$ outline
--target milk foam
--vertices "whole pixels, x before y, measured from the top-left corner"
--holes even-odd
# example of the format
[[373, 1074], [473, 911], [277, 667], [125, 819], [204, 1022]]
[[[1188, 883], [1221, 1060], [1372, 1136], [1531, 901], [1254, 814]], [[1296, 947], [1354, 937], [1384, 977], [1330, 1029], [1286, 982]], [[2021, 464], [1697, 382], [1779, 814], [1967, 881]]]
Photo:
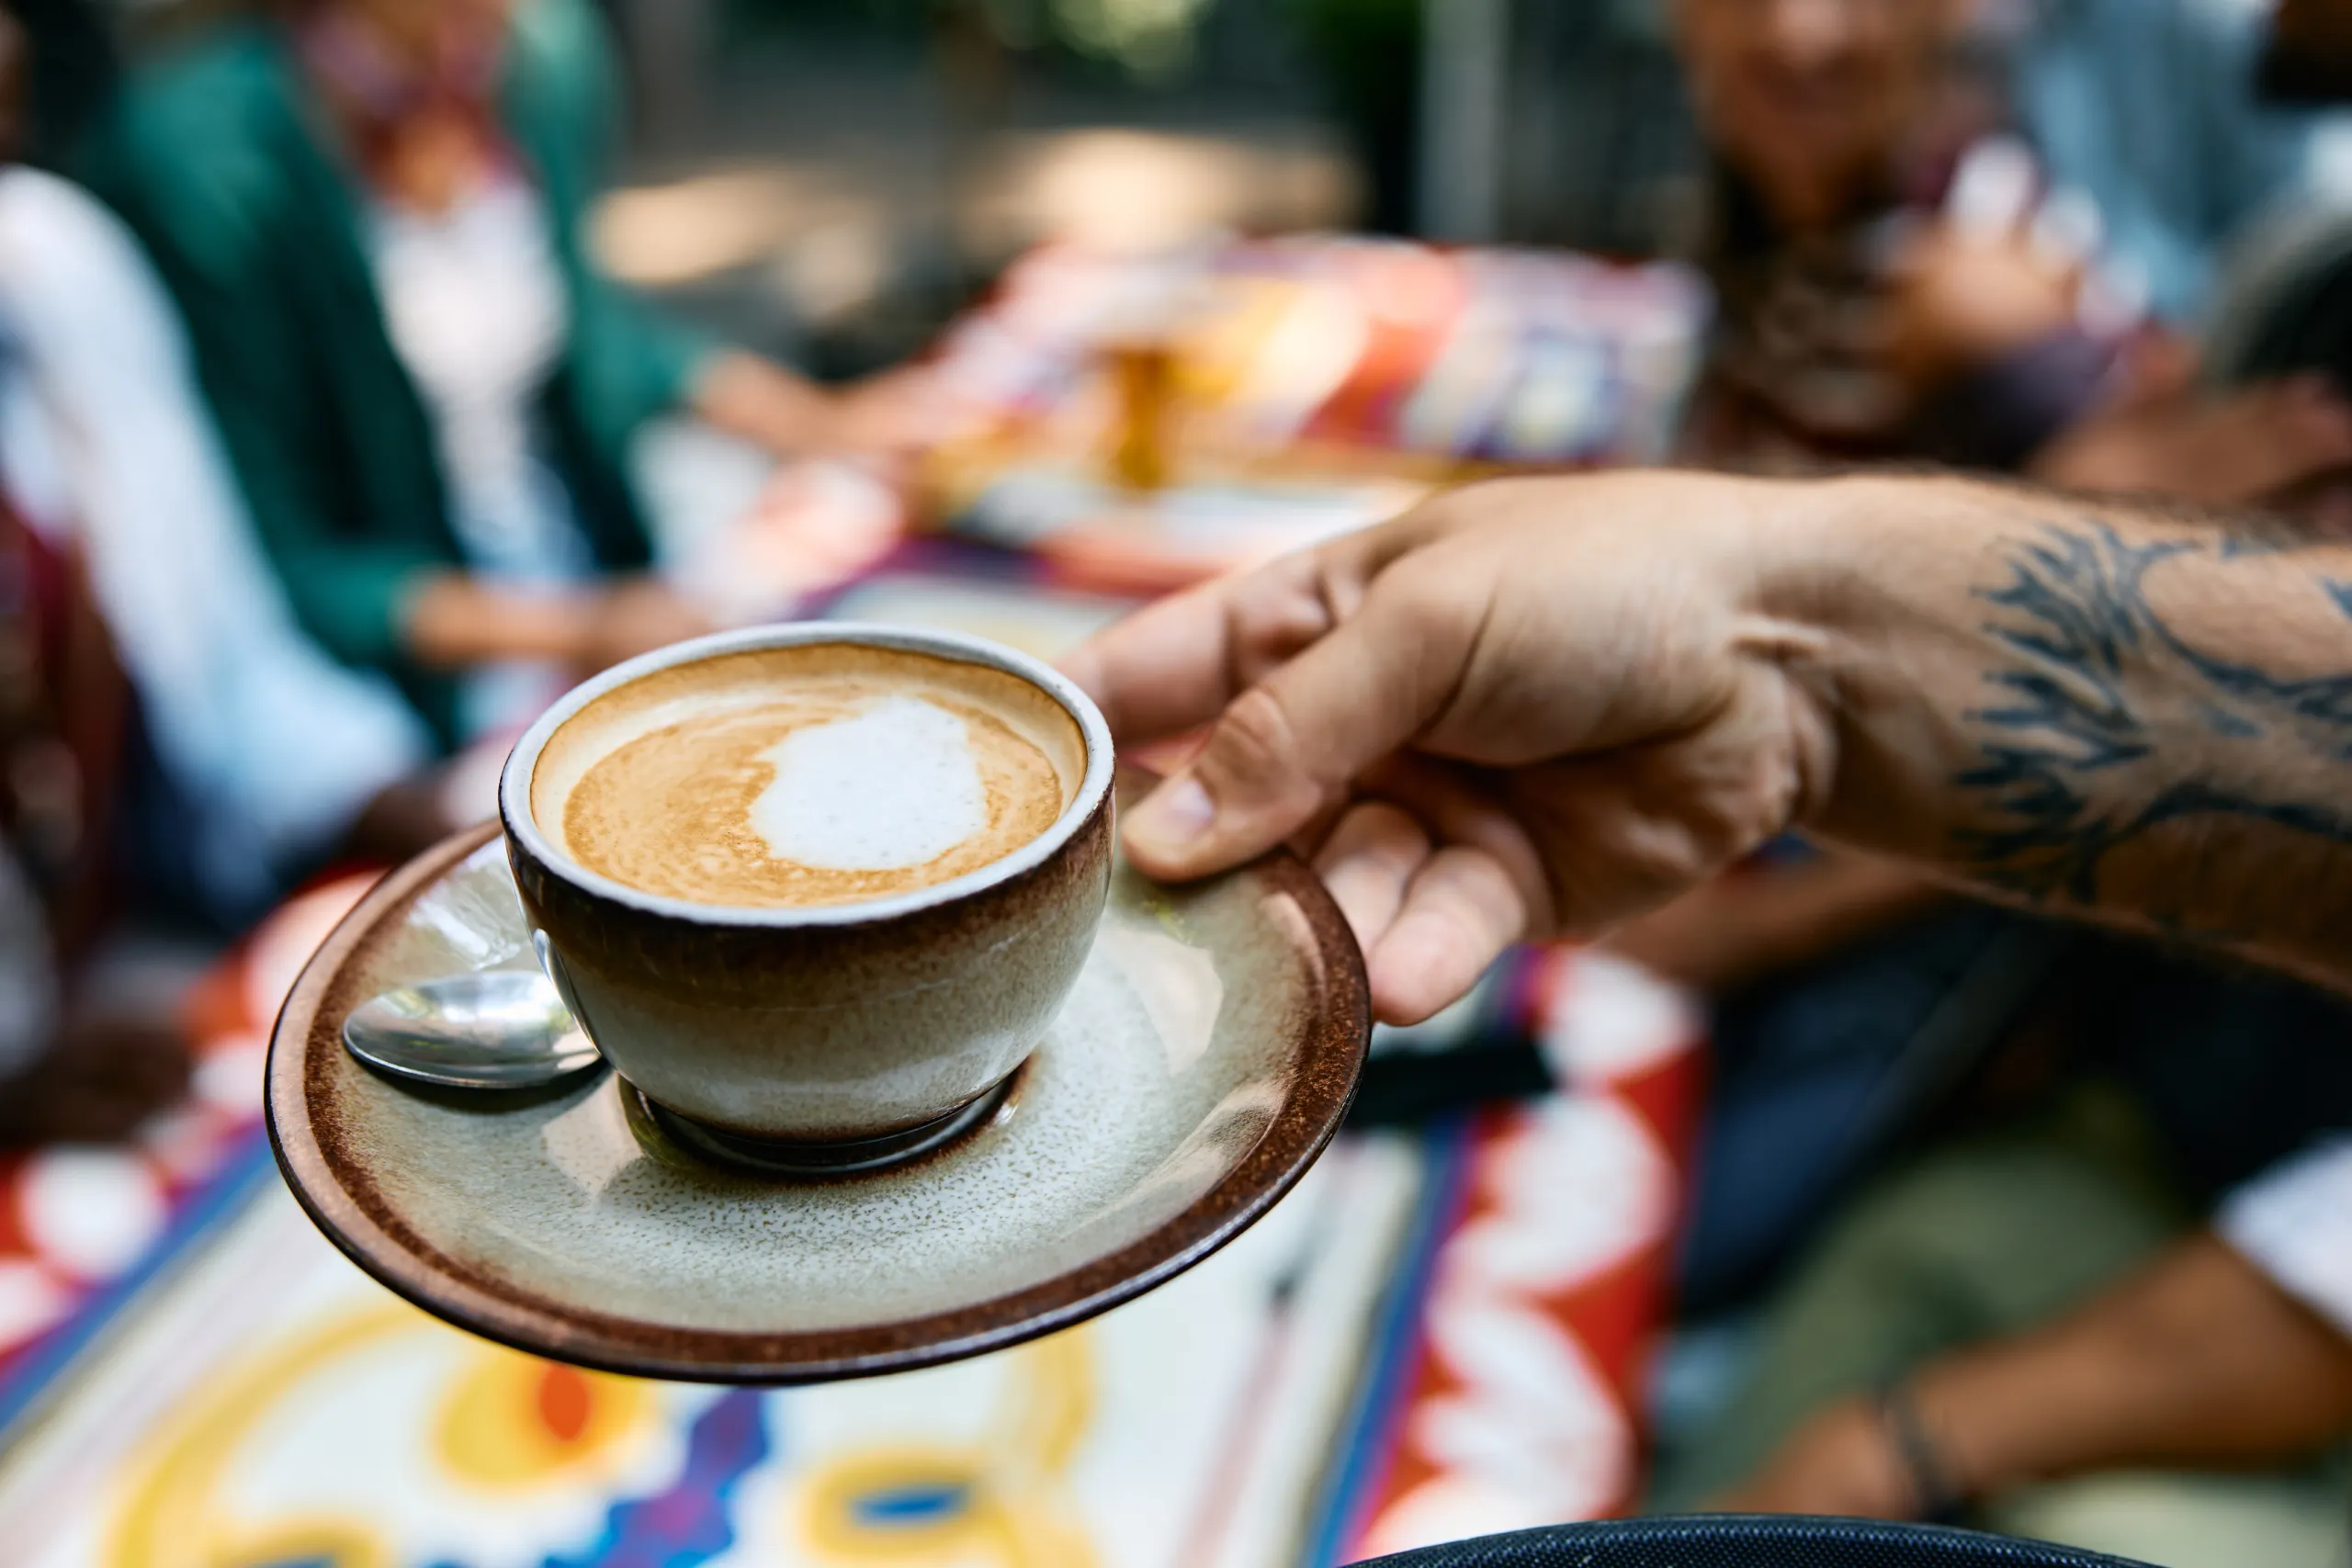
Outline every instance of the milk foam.
[[825, 870], [888, 871], [925, 864], [990, 826], [987, 790], [963, 719], [921, 698], [896, 696], [883, 699], [854, 716], [796, 729], [760, 755], [774, 767], [774, 780], [749, 806], [750, 821], [775, 858]]

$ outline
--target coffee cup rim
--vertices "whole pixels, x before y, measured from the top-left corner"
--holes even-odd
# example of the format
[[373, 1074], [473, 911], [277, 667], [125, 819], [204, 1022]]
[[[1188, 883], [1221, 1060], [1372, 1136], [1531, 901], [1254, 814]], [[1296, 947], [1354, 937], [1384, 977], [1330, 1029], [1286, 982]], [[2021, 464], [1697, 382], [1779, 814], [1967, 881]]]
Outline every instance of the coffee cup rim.
[[[887, 920], [960, 900], [1027, 873], [1057, 853], [1104, 805], [1114, 773], [1114, 744], [1105, 719], [1084, 690], [1045, 661], [989, 639], [965, 633], [872, 622], [803, 622], [727, 631], [664, 647], [613, 667], [572, 689], [544, 712], [515, 743], [502, 770], [497, 798], [504, 833], [548, 870], [586, 893], [646, 912], [703, 924], [759, 928], [849, 927]], [[707, 658], [822, 643], [846, 643], [933, 656], [992, 668], [1027, 682], [1051, 695], [1079, 726], [1085, 748], [1086, 771], [1070, 802], [1048, 829], [1010, 853], [960, 876], [909, 892], [846, 903], [809, 907], [770, 907], [715, 904], [650, 893], [593, 871], [556, 845], [537, 821], [530, 806], [531, 781], [545, 747], [561, 727], [595, 700], [647, 676]]]

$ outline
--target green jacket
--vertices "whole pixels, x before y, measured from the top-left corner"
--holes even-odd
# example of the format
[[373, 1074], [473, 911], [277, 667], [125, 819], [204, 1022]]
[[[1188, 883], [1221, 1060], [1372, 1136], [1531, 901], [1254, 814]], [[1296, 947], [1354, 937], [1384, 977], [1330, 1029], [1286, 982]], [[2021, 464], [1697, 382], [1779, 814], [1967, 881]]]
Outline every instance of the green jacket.
[[[454, 723], [454, 685], [404, 658], [397, 628], [403, 592], [417, 576], [461, 563], [431, 426], [416, 389], [393, 351], [359, 235], [357, 179], [311, 100], [283, 35], [254, 25], [233, 28], [134, 79], [88, 150], [85, 176], [142, 238], [187, 316], [201, 376], [259, 533], [307, 629], [343, 660], [390, 671], [448, 741]], [[681, 402], [708, 344], [647, 314], [594, 268], [581, 236], [613, 122], [611, 63], [596, 16], [582, 0], [536, 0], [519, 8], [502, 107], [506, 130], [547, 201], [571, 305], [570, 338], [544, 408], [557, 461], [597, 560], [611, 569], [647, 563], [649, 538], [626, 471], [627, 441], [643, 418]]]

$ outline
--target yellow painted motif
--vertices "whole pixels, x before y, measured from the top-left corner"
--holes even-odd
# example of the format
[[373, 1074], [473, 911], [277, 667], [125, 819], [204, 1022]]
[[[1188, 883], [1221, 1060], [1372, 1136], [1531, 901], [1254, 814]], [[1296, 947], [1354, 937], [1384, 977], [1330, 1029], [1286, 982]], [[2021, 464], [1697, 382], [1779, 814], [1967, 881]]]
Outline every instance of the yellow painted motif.
[[300, 1544], [342, 1568], [396, 1568], [388, 1545], [359, 1523], [341, 1520], [278, 1520], [258, 1529], [222, 1517], [216, 1497], [220, 1478], [252, 1431], [287, 1393], [320, 1369], [358, 1349], [427, 1322], [406, 1305], [385, 1305], [328, 1324], [257, 1359], [232, 1369], [191, 1400], [181, 1418], [166, 1424], [132, 1465], [129, 1498], [118, 1516], [106, 1560], [110, 1568], [243, 1568], [300, 1558], [288, 1549]]
[[801, 1534], [819, 1561], [843, 1568], [960, 1568], [987, 1563], [999, 1568], [1094, 1568], [1096, 1555], [1068, 1495], [1068, 1474], [1092, 1422], [1095, 1394], [1091, 1344], [1078, 1328], [1010, 1353], [1011, 1401], [980, 1440], [968, 1447], [908, 1443], [877, 1446], [829, 1461], [809, 1477], [799, 1493]]
[[[184, 1404], [134, 1458], [104, 1560], [109, 1568], [257, 1568], [263, 1564], [319, 1560], [341, 1568], [399, 1568], [391, 1546], [363, 1519], [300, 1517], [252, 1522], [232, 1517], [220, 1497], [224, 1479], [258, 1428], [307, 1384], [404, 1335], [448, 1335], [448, 1330], [413, 1308], [394, 1303], [340, 1317], [221, 1372]], [[511, 1489], [575, 1479], [646, 1427], [655, 1416], [651, 1393], [645, 1384], [548, 1363], [497, 1347], [463, 1342], [463, 1364], [438, 1406], [432, 1450], [453, 1479], [482, 1488]]]
[[462, 1482], [492, 1489], [526, 1487], [592, 1472], [617, 1443], [642, 1428], [653, 1412], [650, 1392], [643, 1382], [549, 1362], [500, 1347], [484, 1345], [474, 1351], [440, 1408], [434, 1436], [434, 1452], [449, 1472]]

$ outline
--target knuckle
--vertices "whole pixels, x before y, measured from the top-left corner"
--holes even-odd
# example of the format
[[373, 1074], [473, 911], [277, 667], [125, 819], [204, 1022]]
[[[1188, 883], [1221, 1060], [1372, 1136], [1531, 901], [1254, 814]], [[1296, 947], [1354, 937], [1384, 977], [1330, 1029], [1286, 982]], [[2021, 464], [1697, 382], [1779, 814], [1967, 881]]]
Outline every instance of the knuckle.
[[1253, 783], [1276, 783], [1305, 773], [1304, 759], [1299, 756], [1296, 730], [1280, 699], [1268, 687], [1251, 686], [1233, 701], [1220, 721], [1202, 760]]
[[1434, 550], [1384, 575], [1375, 587], [1382, 613], [1418, 654], [1440, 653], [1453, 645], [1466, 618], [1475, 618], [1481, 606], [1479, 597]]
[[1423, 826], [1407, 811], [1385, 802], [1370, 801], [1351, 807], [1332, 836], [1329, 853], [1358, 860], [1400, 875], [1425, 863], [1431, 853], [1431, 840]]
[[1314, 584], [1306, 584], [1253, 596], [1235, 603], [1231, 624], [1238, 676], [1245, 682], [1256, 682], [1326, 634], [1333, 624]]

